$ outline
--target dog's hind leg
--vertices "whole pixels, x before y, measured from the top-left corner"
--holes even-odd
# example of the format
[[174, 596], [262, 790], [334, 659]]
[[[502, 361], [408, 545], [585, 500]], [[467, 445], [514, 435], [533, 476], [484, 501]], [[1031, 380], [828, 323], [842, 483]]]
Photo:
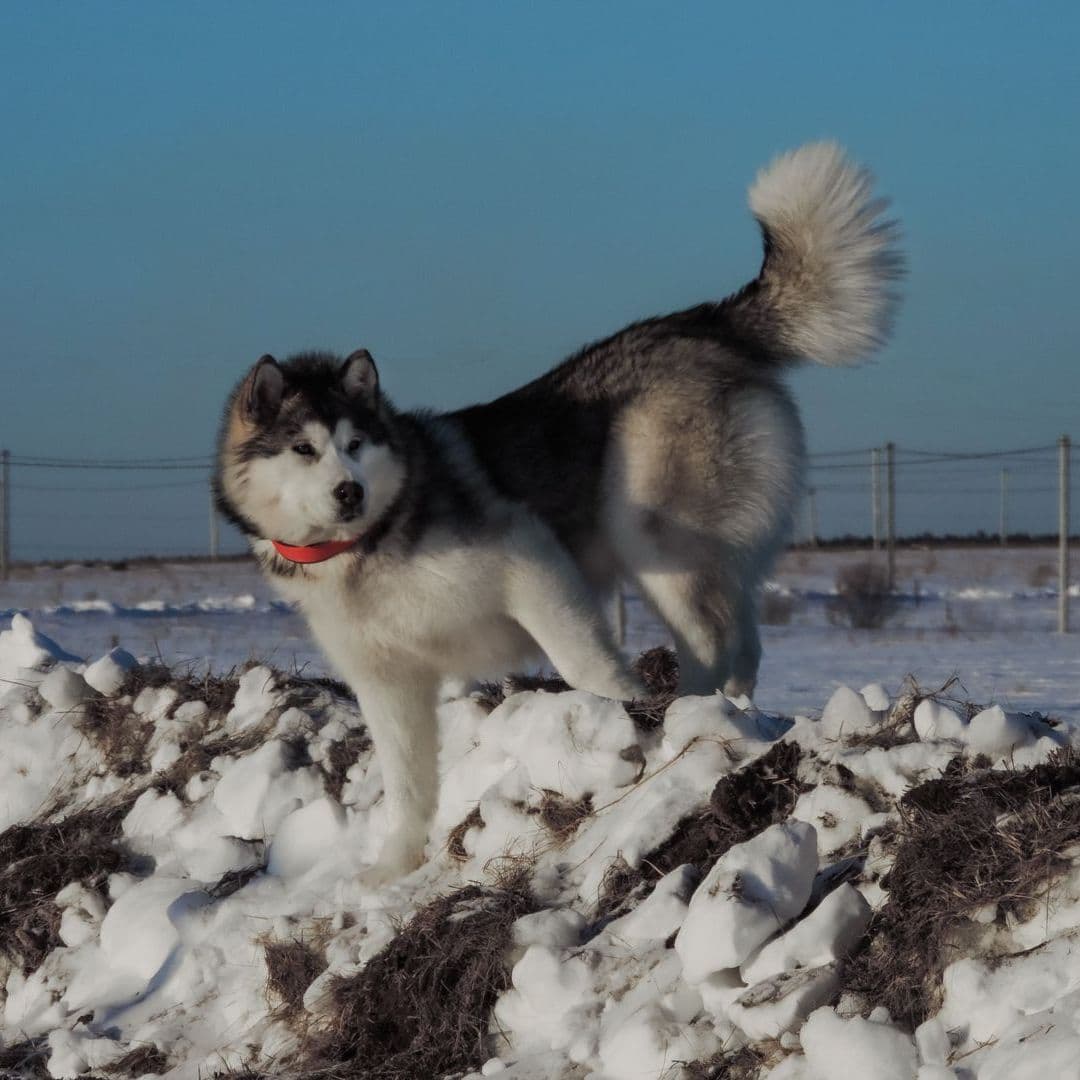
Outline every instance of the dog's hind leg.
[[747, 692], [753, 689], [760, 653], [755, 617], [755, 593], [789, 531], [792, 509], [800, 487], [802, 443], [797, 413], [782, 387], [760, 383], [725, 389], [702, 369], [693, 385], [664, 384], [624, 414], [616, 431], [607, 465], [605, 527], [624, 573], [637, 583], [675, 638], [680, 664], [680, 690], [685, 693]]
[[680, 667], [679, 690], [681, 694], [711, 694], [729, 684], [741, 643], [739, 620], [731, 589], [715, 578], [689, 570], [664, 570], [651, 569], [638, 572], [636, 578], [639, 587], [667, 625], [674, 639]]
[[373, 738], [376, 758], [382, 774], [387, 831], [377, 862], [362, 874], [364, 882], [374, 887], [408, 874], [422, 863], [430, 823], [436, 807], [438, 786], [437, 765], [436, 678], [428, 672], [412, 670], [408, 666], [394, 669], [393, 682], [366, 674], [358, 678], [355, 687], [363, 718]]
[[519, 559], [511, 572], [507, 599], [508, 613], [536, 641], [560, 674], [572, 687], [617, 700], [641, 699], [647, 695], [644, 685], [628, 671], [614, 643], [610, 629], [579, 570], [562, 547], [553, 541], [539, 556]]
[[738, 643], [732, 659], [730, 675], [723, 687], [724, 693], [730, 697], [745, 696], [752, 697], [756, 685], [762, 650], [758, 628], [755, 598], [744, 593], [739, 604], [738, 619], [739, 632]]

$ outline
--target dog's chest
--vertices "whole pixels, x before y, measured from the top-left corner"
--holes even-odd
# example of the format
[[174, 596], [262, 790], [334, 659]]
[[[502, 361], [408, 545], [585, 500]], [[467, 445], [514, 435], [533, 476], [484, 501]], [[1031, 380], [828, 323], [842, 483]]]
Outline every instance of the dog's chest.
[[297, 601], [321, 647], [346, 679], [367, 663], [385, 661], [406, 667], [411, 663], [449, 675], [478, 676], [517, 663], [535, 649], [532, 640], [505, 612], [504, 571], [500, 558], [475, 547], [466, 551], [425, 554], [406, 561], [375, 564], [368, 573], [350, 577], [341, 574], [291, 583], [290, 598]]

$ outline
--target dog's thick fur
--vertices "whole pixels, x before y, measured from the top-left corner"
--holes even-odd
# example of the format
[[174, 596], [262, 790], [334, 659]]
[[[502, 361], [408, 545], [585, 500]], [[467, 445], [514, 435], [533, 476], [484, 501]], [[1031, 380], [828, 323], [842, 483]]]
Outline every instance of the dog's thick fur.
[[[233, 394], [222, 425], [216, 484], [221, 509], [247, 534], [266, 572], [306, 616], [320, 646], [357, 695], [381, 764], [391, 832], [371, 879], [379, 882], [407, 872], [420, 863], [437, 794], [435, 704], [441, 679], [478, 677], [516, 666], [539, 648], [572, 686], [622, 700], [641, 695], [642, 687], [622, 664], [597, 603], [620, 578], [633, 584], [665, 620], [677, 644], [683, 693], [752, 693], [761, 653], [754, 610], [759, 585], [788, 534], [803, 481], [804, 447], [798, 412], [782, 382], [783, 368], [801, 359], [836, 365], [856, 362], [886, 339], [901, 267], [894, 225], [879, 218], [885, 204], [872, 196], [870, 175], [850, 165], [833, 144], [812, 144], [778, 159], [756, 179], [749, 201], [764, 233], [765, 257], [758, 278], [724, 301], [638, 322], [578, 353], [537, 380], [494, 401], [448, 414], [398, 413], [380, 390], [374, 362], [364, 350], [343, 361], [321, 352], [259, 362]], [[301, 566], [278, 556], [271, 539], [301, 546], [357, 537], [356, 547], [323, 562]]]

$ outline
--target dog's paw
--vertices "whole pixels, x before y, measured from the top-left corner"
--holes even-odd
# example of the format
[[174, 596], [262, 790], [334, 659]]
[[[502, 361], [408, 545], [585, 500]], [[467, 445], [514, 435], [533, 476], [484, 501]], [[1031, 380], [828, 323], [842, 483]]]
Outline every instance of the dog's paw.
[[399, 850], [392, 853], [381, 854], [378, 860], [359, 874], [359, 882], [365, 889], [376, 890], [407, 876], [423, 864], [423, 854], [422, 850]]
[[585, 691], [601, 697], [617, 701], [627, 701], [644, 699], [650, 696], [649, 692], [642, 682], [630, 674], [618, 674], [605, 678], [592, 678], [579, 680], [570, 684], [576, 689]]
[[630, 674], [623, 674], [613, 678], [601, 689], [596, 691], [599, 695], [618, 701], [624, 701], [640, 700], [649, 697], [650, 693], [642, 681]]

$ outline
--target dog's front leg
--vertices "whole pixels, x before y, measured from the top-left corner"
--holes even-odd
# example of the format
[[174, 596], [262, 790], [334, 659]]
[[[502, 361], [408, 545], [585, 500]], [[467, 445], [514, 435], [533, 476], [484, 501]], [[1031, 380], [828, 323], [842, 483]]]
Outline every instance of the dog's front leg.
[[368, 675], [359, 679], [355, 688], [363, 717], [371, 734], [383, 781], [387, 831], [377, 862], [363, 874], [365, 884], [377, 886], [407, 874], [422, 864], [429, 826], [436, 807], [438, 786], [437, 765], [436, 679], [431, 673], [404, 666], [393, 671], [393, 681]]

